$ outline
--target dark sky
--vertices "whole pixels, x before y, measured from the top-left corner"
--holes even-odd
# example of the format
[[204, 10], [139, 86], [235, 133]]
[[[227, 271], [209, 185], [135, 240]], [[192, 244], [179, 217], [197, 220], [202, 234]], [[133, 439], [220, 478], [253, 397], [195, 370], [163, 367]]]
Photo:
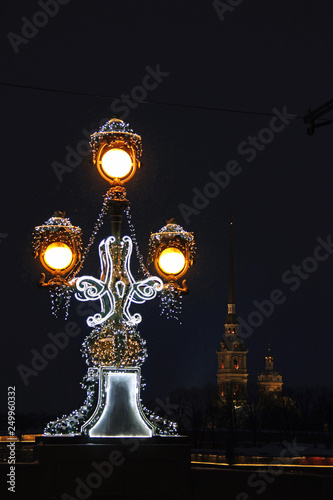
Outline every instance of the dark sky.
[[[86, 370], [79, 348], [89, 330], [73, 299], [70, 319], [82, 331], [25, 386], [16, 368], [21, 364], [31, 368], [32, 350], [40, 352], [49, 341], [48, 334], [65, 330], [65, 319], [51, 317], [48, 292], [37, 288], [41, 268], [31, 255], [31, 232], [58, 210], [64, 210], [73, 224], [81, 226], [86, 244], [108, 187], [93, 166], [89, 155], [81, 155], [73, 169], [57, 176], [54, 167], [55, 161], [69, 167], [68, 151], [76, 151], [104, 118], [112, 118], [117, 111], [143, 139], [143, 166], [128, 185], [133, 218], [142, 252], [146, 258], [149, 234], [160, 229], [171, 216], [195, 235], [198, 251], [195, 266], [187, 273], [190, 295], [184, 298], [182, 324], [160, 317], [157, 298], [139, 309], [144, 318], [139, 328], [148, 345], [149, 357], [142, 369], [147, 382], [146, 399], [157, 398], [178, 387], [200, 386], [216, 380], [217, 362], [216, 352], [223, 333], [228, 289], [229, 215], [234, 214], [236, 312], [247, 322], [262, 302], [280, 294], [280, 302], [247, 338], [249, 379], [253, 381], [264, 367], [264, 356], [269, 342], [275, 358], [275, 365], [288, 386], [333, 384], [332, 345], [333, 249], [324, 250], [332, 235], [332, 153], [333, 125], [317, 129], [310, 137], [302, 120], [309, 108], [313, 109], [332, 99], [333, 5], [329, 0], [257, 1], [245, 0], [219, 16], [211, 1], [70, 1], [57, 7], [47, 3], [50, 14], [40, 15], [42, 2], [13, 1], [1, 16], [2, 69], [1, 84], [1, 200], [0, 253], [2, 266], [1, 405], [5, 410], [7, 386], [16, 385], [18, 411], [50, 411], [60, 415], [81, 405], [85, 395], [78, 385]], [[210, 182], [233, 164], [234, 170], [228, 185], [218, 191]], [[95, 245], [83, 271], [98, 276], [99, 264]], [[198, 207], [197, 192], [215, 195]], [[196, 208], [187, 220], [179, 206]], [[127, 93], [133, 97], [132, 106], [120, 102]], [[99, 239], [111, 230], [106, 220]], [[293, 114], [294, 118], [275, 119], [276, 114]], [[318, 237], [325, 245], [318, 251]]]

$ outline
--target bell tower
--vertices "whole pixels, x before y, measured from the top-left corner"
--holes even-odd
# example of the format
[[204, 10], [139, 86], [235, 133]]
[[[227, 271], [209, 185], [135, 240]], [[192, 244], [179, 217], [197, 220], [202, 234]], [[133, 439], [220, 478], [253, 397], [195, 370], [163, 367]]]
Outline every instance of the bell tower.
[[258, 386], [260, 394], [266, 393], [281, 392], [283, 383], [282, 381], [282, 377], [274, 368], [273, 363], [274, 359], [271, 352], [269, 345], [266, 357], [265, 355], [266, 369], [258, 375]]
[[235, 400], [239, 402], [245, 401], [247, 396], [247, 379], [248, 375], [246, 365], [246, 358], [248, 351], [245, 346], [243, 341], [238, 334], [239, 323], [236, 314], [235, 296], [234, 273], [233, 244], [233, 224], [231, 221], [230, 226], [230, 250], [229, 273], [228, 303], [225, 327], [225, 332], [220, 343], [220, 347], [217, 352], [218, 358], [218, 367], [217, 378], [218, 392], [221, 397], [226, 396], [226, 393], [231, 391]]

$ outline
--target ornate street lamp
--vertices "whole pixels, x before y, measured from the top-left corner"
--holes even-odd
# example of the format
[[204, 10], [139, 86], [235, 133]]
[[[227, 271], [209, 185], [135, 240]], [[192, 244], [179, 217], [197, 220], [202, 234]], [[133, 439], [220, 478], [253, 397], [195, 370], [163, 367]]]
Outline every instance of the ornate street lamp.
[[162, 312], [168, 317], [178, 318], [181, 312], [181, 305], [182, 293], [188, 293], [189, 291], [184, 279], [181, 286], [176, 282], [185, 275], [188, 270], [193, 264], [193, 260], [195, 252], [195, 246], [193, 233], [187, 232], [172, 219], [167, 222], [166, 226], [162, 227], [158, 233], [152, 233], [149, 242], [149, 253], [148, 262], [153, 263], [158, 274], [166, 281], [161, 292], [161, 300]]
[[91, 143], [93, 155], [93, 161], [96, 165], [101, 176], [112, 184], [123, 184], [132, 178], [139, 167], [140, 169], [140, 158], [142, 154], [141, 137], [129, 130], [127, 125], [121, 120], [114, 118], [108, 122], [97, 132], [91, 135]]
[[43, 287], [48, 287], [50, 291], [52, 313], [57, 316], [59, 309], [63, 305], [66, 311], [66, 318], [67, 318], [71, 294], [71, 286], [69, 282], [69, 277], [79, 262], [81, 258], [82, 243], [81, 238], [81, 230], [78, 226], [73, 226], [68, 218], [65, 218], [65, 214], [61, 212], [57, 212], [42, 225], [36, 227], [33, 236], [33, 242], [34, 256], [39, 258], [44, 268], [51, 276], [46, 282], [46, 273], [41, 273], [39, 285]]
[[[100, 311], [88, 317], [86, 322], [93, 331], [84, 339], [82, 351], [88, 365], [88, 371], [82, 385], [87, 391], [87, 398], [83, 405], [68, 416], [49, 423], [44, 432], [48, 435], [87, 435], [91, 437], [148, 437], [161, 434], [165, 435], [177, 433], [175, 424], [157, 416], [143, 407], [140, 402], [141, 366], [147, 356], [146, 344], [136, 328], [141, 321], [141, 315], [130, 311], [132, 303], [140, 304], [155, 297], [160, 292], [162, 300], [166, 289], [169, 295], [183, 290], [175, 281], [184, 275], [193, 262], [194, 246], [193, 234], [185, 232], [180, 226], [170, 222], [159, 232], [151, 235], [149, 255], [156, 264], [157, 273], [168, 283], [164, 283], [160, 277], [150, 275], [143, 263], [131, 221], [124, 183], [131, 179], [140, 166], [141, 149], [141, 137], [133, 132], [122, 120], [112, 119], [91, 136], [93, 159], [99, 172], [111, 185], [104, 198], [102, 210], [85, 251], [81, 255], [80, 228], [71, 226], [68, 219], [53, 217], [46, 224], [35, 228], [34, 244], [35, 254], [39, 256], [44, 267], [55, 276], [45, 285], [60, 294], [73, 292], [78, 301], [99, 301]], [[100, 277], [78, 276], [104, 217], [109, 212], [111, 219], [111, 235], [99, 243]], [[144, 278], [135, 281], [130, 268], [130, 264], [133, 247], [136, 251]], [[127, 217], [131, 235], [121, 236], [121, 227], [124, 212]], [[61, 287], [55, 287], [54, 280], [60, 280]]]
[[40, 284], [43, 286], [59, 285], [67, 283], [66, 278], [80, 259], [82, 246], [81, 235], [81, 228], [72, 225], [69, 219], [61, 212], [56, 212], [53, 216], [46, 221], [42, 226], [36, 226], [34, 234], [33, 245], [35, 257], [39, 257], [43, 267], [54, 277], [45, 284], [45, 275], [43, 272]]
[[194, 238], [193, 233], [187, 232], [172, 219], [166, 226], [162, 227], [158, 233], [152, 233], [150, 237], [149, 246], [149, 262], [153, 262], [159, 275], [171, 283], [178, 287], [177, 280], [184, 276], [190, 266], [192, 266], [195, 249]]

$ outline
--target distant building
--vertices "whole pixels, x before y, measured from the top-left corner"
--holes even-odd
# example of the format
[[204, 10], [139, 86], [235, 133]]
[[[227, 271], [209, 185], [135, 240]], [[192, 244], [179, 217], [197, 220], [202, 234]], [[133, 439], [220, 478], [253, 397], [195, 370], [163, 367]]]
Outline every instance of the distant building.
[[247, 399], [247, 381], [248, 375], [246, 365], [246, 358], [248, 351], [245, 346], [243, 341], [238, 334], [239, 323], [237, 319], [235, 308], [235, 295], [234, 276], [233, 253], [233, 227], [231, 221], [230, 228], [230, 253], [229, 276], [228, 305], [225, 327], [225, 332], [220, 343], [220, 348], [217, 352], [218, 358], [218, 364], [217, 381], [219, 396], [226, 396], [226, 391], [232, 390], [236, 400], [240, 402]]
[[283, 383], [282, 380], [282, 376], [278, 372], [274, 370], [274, 366], [273, 363], [274, 359], [272, 355], [269, 346], [268, 351], [265, 358], [266, 364], [266, 369], [258, 375], [258, 386], [260, 393], [264, 393], [281, 392]]

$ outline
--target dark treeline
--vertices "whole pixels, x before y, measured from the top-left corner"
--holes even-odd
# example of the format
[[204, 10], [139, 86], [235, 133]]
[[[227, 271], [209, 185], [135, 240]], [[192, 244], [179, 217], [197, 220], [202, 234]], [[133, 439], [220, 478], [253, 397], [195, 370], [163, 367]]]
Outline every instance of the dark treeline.
[[[201, 388], [181, 388], [172, 392], [165, 397], [146, 404], [148, 408], [163, 417], [177, 423], [179, 434], [191, 436], [193, 448], [225, 448], [227, 444], [253, 446], [259, 446], [263, 443], [297, 439], [315, 446], [319, 443], [323, 444], [328, 448], [332, 448], [333, 442], [333, 388], [314, 387], [294, 388], [284, 388], [282, 392], [264, 395], [259, 393], [256, 385], [248, 384], [247, 397], [234, 395], [233, 386], [225, 387], [223, 398], [217, 394], [216, 385], [207, 385]], [[43, 433], [45, 423], [55, 416], [35, 412], [35, 414], [16, 414], [17, 435], [32, 433]], [[7, 415], [3, 414], [0, 417], [0, 434], [6, 434], [7, 426]]]
[[193, 448], [215, 448], [240, 445], [257, 446], [267, 442], [281, 442], [285, 440], [291, 441], [295, 438], [316, 447], [319, 443], [323, 443], [328, 448], [332, 448], [333, 438], [333, 388], [308, 387], [300, 388], [284, 388], [283, 392], [277, 393], [260, 394], [256, 385], [248, 384], [247, 395], [238, 397], [231, 384], [224, 389], [223, 397], [217, 394], [216, 386], [208, 385], [201, 388], [179, 389], [171, 393], [163, 400], [157, 399], [148, 406], [160, 415], [177, 423], [179, 434], [191, 435]]

